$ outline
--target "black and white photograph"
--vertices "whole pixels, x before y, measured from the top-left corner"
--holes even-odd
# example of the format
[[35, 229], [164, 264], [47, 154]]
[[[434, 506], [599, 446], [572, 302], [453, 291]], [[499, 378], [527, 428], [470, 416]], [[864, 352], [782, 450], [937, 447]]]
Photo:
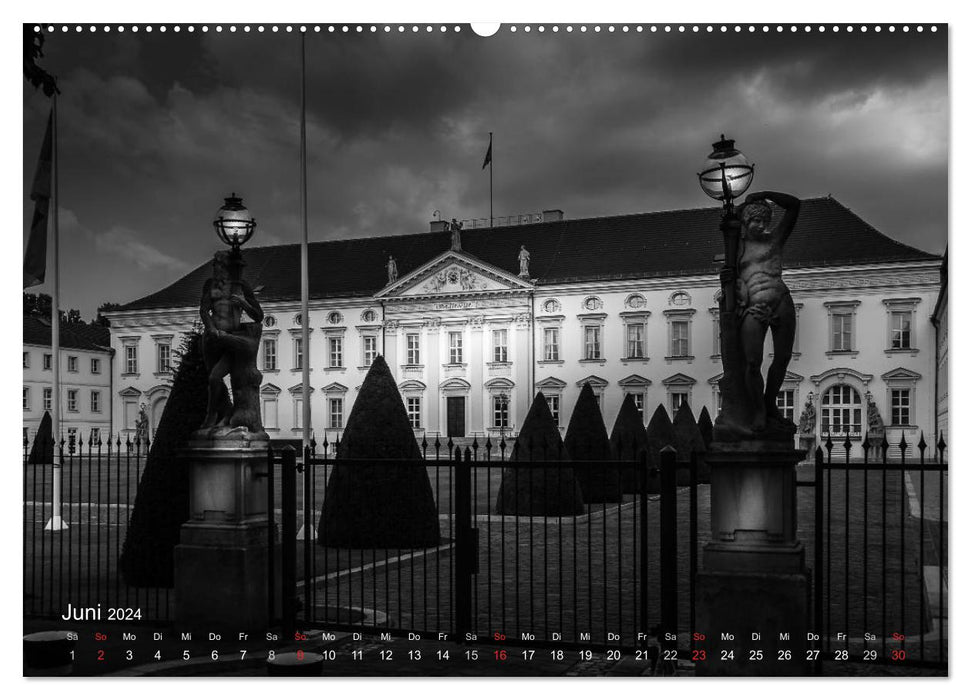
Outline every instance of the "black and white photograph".
[[757, 23], [175, 23], [23, 23], [23, 415], [23, 675], [33, 677], [625, 677], [949, 677], [949, 388], [948, 351], [949, 169], [952, 129], [948, 23], [771, 23]]

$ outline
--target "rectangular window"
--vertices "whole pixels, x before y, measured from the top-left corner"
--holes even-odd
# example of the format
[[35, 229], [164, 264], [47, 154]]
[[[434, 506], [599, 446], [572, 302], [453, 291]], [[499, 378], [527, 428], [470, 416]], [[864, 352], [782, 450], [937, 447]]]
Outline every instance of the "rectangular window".
[[508, 362], [507, 329], [493, 330], [493, 346], [494, 350], [493, 357], [493, 361], [503, 363]]
[[30, 391], [28, 387], [23, 387], [23, 410], [30, 410]]
[[125, 374], [138, 374], [138, 361], [137, 346], [133, 345], [125, 345]]
[[555, 424], [559, 427], [560, 411], [560, 395], [557, 394], [545, 395], [546, 399]]
[[911, 335], [912, 311], [895, 311], [891, 313], [891, 347], [894, 349], [911, 349]]
[[494, 420], [493, 424], [495, 428], [509, 428], [508, 411], [509, 398], [505, 396], [493, 396], [493, 416]]
[[78, 390], [74, 389], [67, 390], [67, 410], [70, 412], [78, 412], [77, 398], [78, 400]]
[[833, 313], [831, 317], [832, 331], [832, 346], [831, 350], [835, 352], [845, 351], [849, 351], [853, 349], [852, 327], [853, 317], [853, 313]]
[[90, 399], [90, 405], [92, 413], [101, 413], [101, 396], [100, 391], [91, 390]]
[[72, 372], [78, 372], [78, 360], [77, 356], [68, 356], [67, 361], [67, 371]]
[[132, 400], [126, 400], [124, 403], [124, 425], [127, 430], [132, 430], [135, 428], [138, 415], [138, 406], [136, 402]]
[[670, 322], [671, 342], [671, 357], [687, 357], [690, 355], [689, 332], [689, 321], [685, 320], [673, 320]]
[[334, 429], [338, 429], [343, 428], [343, 398], [331, 398], [329, 401], [329, 428]]
[[89, 435], [89, 447], [93, 445], [97, 446], [100, 441], [100, 428], [91, 428]]
[[559, 361], [560, 357], [559, 352], [560, 344], [559, 340], [560, 332], [559, 328], [545, 328], [543, 339], [544, 345], [543, 356], [546, 361]]
[[645, 358], [645, 353], [644, 351], [645, 323], [631, 323], [626, 326], [627, 330], [627, 358]]
[[52, 410], [52, 387], [45, 387], [43, 390], [43, 410], [48, 411]]
[[45, 353], [43, 356], [43, 360], [42, 364], [43, 370], [52, 370], [52, 355]]
[[688, 394], [685, 392], [671, 392], [671, 408], [672, 418], [680, 408], [682, 404], [687, 403], [688, 399]]
[[171, 345], [168, 343], [159, 343], [157, 346], [157, 373], [167, 373], [171, 372]]
[[30, 366], [30, 353], [25, 351], [23, 353], [23, 368], [29, 368]]
[[343, 367], [343, 338], [339, 337], [331, 337], [329, 340], [329, 349], [330, 368], [338, 368]]
[[377, 355], [377, 337], [373, 335], [363, 336], [363, 365], [369, 367], [374, 361]]
[[907, 426], [911, 425], [911, 389], [891, 389], [891, 424], [897, 426]]
[[452, 364], [460, 364], [463, 362], [462, 345], [462, 332], [451, 331], [448, 335], [449, 339], [449, 362]]
[[630, 392], [630, 394], [633, 398], [636, 407], [643, 420], [644, 414], [644, 401], [645, 397], [644, 393], [640, 392]]
[[294, 346], [293, 369], [300, 370], [303, 368], [303, 345], [302, 338], [294, 337]]
[[294, 406], [293, 423], [295, 429], [302, 429], [303, 413], [303, 402], [301, 397], [294, 397], [293, 406]]
[[421, 360], [420, 355], [420, 349], [419, 345], [420, 341], [420, 335], [417, 333], [406, 333], [407, 364], [414, 365], [420, 364]]
[[792, 421], [794, 421], [795, 401], [795, 390], [783, 390], [778, 393], [776, 401], [777, 406], [785, 419]]
[[266, 371], [277, 371], [277, 342], [275, 338], [263, 339], [263, 369]]
[[417, 429], [421, 428], [421, 397], [408, 397], [406, 400], [406, 406], [409, 422], [412, 428]]
[[265, 429], [278, 429], [278, 400], [275, 396], [270, 398], [264, 398], [262, 401], [263, 424]]
[[68, 434], [68, 447], [69, 453], [74, 454], [77, 444], [78, 432], [78, 428], [68, 428], [67, 432]]
[[602, 358], [601, 351], [601, 328], [598, 324], [597, 326], [584, 326], [584, 358], [588, 360], [598, 360]]
[[100, 358], [91, 358], [90, 365], [90, 370], [92, 374], [101, 374], [101, 362]]

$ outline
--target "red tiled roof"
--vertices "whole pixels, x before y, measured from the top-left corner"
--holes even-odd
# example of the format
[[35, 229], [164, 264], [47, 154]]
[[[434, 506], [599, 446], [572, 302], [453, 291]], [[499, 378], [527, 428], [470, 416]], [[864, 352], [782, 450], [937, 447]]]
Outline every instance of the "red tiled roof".
[[[59, 326], [60, 334], [60, 347], [65, 348], [87, 350], [107, 350], [110, 346], [110, 329], [99, 325], [84, 323], [66, 323], [62, 321]], [[24, 344], [38, 345], [50, 347], [52, 343], [52, 331], [50, 319], [35, 315], [23, 315], [23, 340]]]
[[[519, 274], [518, 247], [524, 244], [531, 255], [530, 272], [539, 285], [600, 279], [650, 278], [696, 274], [717, 274], [716, 255], [723, 253], [723, 241], [718, 227], [722, 209], [715, 207], [581, 219], [462, 231], [462, 250], [513, 274]], [[407, 274], [449, 248], [451, 235], [445, 232], [313, 242], [309, 244], [310, 298], [329, 298], [371, 295], [385, 286], [387, 256], [395, 256], [400, 277]], [[803, 200], [799, 219], [786, 247], [786, 267], [797, 268], [905, 261], [940, 260], [937, 256], [903, 244], [886, 237], [830, 196]], [[296, 300], [300, 298], [300, 264], [298, 244], [244, 248], [245, 277], [253, 287], [264, 286], [259, 296], [264, 300]], [[121, 311], [196, 306], [203, 284], [212, 271], [209, 261], [164, 289], [120, 307]]]

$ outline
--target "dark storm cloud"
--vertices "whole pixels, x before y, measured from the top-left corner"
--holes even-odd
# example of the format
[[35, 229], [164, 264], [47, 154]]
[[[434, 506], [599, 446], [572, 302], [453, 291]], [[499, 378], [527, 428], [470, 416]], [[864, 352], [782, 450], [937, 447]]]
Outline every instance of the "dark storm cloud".
[[[488, 174], [480, 169], [490, 130], [495, 132], [495, 203], [497, 216], [560, 207], [570, 218], [708, 205], [694, 177], [711, 144], [724, 131], [757, 163], [757, 187], [789, 190], [802, 197], [832, 194], [887, 235], [938, 253], [946, 240], [948, 119], [946, 36], [938, 34], [681, 34], [508, 33], [483, 40], [468, 32], [311, 34], [307, 37], [308, 130], [311, 237], [315, 239], [424, 231], [434, 210], [460, 218], [488, 216]], [[299, 38], [293, 34], [192, 34], [50, 36], [46, 61], [61, 77], [62, 206], [66, 248], [77, 262], [63, 283], [89, 310], [102, 299], [125, 301], [155, 290], [210, 256], [215, 243], [208, 221], [229, 189], [243, 193], [259, 219], [258, 243], [267, 244], [299, 240]], [[46, 101], [27, 88], [25, 95], [25, 179], [30, 182], [46, 110]], [[102, 282], [115, 271], [111, 288]]]

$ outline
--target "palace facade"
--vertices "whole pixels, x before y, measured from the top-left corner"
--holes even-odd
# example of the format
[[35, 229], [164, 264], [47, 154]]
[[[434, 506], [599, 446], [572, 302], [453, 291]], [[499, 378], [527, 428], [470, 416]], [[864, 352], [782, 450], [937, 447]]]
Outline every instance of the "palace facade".
[[[383, 354], [396, 378], [416, 436], [493, 437], [515, 435], [537, 390], [544, 393], [563, 431], [583, 383], [589, 382], [599, 397], [608, 431], [626, 394], [632, 394], [647, 420], [660, 403], [673, 411], [686, 401], [696, 414], [706, 405], [714, 418], [719, 408], [718, 275], [724, 247], [719, 229], [720, 209], [709, 208], [570, 220], [552, 209], [521, 224], [452, 233], [439, 221], [427, 233], [311, 243], [310, 248], [310, 348], [301, 347], [299, 245], [244, 248], [245, 278], [258, 292], [265, 315], [260, 360], [264, 425], [276, 439], [300, 439], [302, 362], [310, 362], [313, 429], [318, 440], [341, 432], [368, 367], [377, 354]], [[793, 356], [778, 404], [797, 424], [810, 404], [815, 410], [809, 433], [849, 435], [856, 441], [879, 421], [886, 425], [891, 443], [902, 435], [917, 440], [922, 429], [930, 443], [935, 425], [936, 337], [931, 317], [939, 296], [941, 257], [906, 246], [877, 231], [833, 198], [807, 199], [787, 245], [785, 278], [797, 305], [798, 327]], [[111, 346], [119, 358], [114, 365], [115, 430], [134, 431], [138, 405], [147, 403], [153, 431], [167, 398], [172, 375], [171, 352], [198, 319], [199, 296], [211, 269], [208, 261], [172, 285], [111, 312]], [[766, 341], [766, 367], [771, 358], [771, 341]]]

